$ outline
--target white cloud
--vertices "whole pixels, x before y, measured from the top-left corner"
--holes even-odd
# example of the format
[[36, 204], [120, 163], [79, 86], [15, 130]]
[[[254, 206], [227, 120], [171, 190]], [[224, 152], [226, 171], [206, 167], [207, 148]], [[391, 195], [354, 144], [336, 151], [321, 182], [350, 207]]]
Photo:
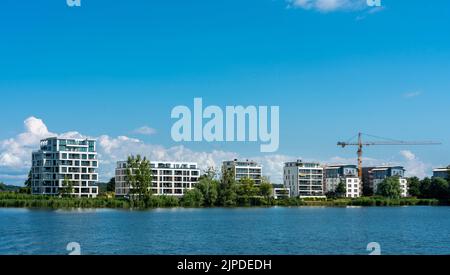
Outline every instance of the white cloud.
[[134, 133], [142, 135], [148, 135], [148, 136], [156, 134], [157, 130], [148, 126], [144, 126], [139, 128], [135, 130], [134, 129]]
[[427, 177], [428, 175], [428, 171], [432, 170], [433, 166], [433, 165], [426, 163], [422, 161], [412, 152], [408, 150], [405, 150], [400, 152], [400, 154], [404, 159], [405, 160], [403, 164], [406, 170], [406, 176], [411, 177], [415, 176], [421, 178]]
[[366, 0], [287, 0], [291, 6], [308, 10], [316, 10], [322, 12], [345, 11], [360, 10], [368, 7]]
[[34, 117], [30, 117], [24, 121], [25, 131], [14, 138], [11, 138], [6, 140], [0, 141], [0, 167], [7, 167], [15, 169], [19, 169], [25, 166], [30, 166], [31, 162], [31, 153], [33, 149], [36, 149], [36, 145], [38, 145], [41, 139], [51, 136], [55, 136], [55, 134], [49, 132], [46, 126], [42, 120]]
[[403, 97], [407, 99], [409, 99], [417, 97], [421, 95], [422, 93], [419, 91], [415, 91], [417, 92], [410, 92], [403, 94]]

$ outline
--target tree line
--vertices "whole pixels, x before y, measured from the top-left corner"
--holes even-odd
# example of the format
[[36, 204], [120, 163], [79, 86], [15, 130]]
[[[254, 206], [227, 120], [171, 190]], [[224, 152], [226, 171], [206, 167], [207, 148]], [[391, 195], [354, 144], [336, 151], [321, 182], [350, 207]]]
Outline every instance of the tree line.
[[[191, 207], [222, 207], [245, 206], [268, 205], [272, 203], [273, 188], [271, 183], [265, 178], [262, 179], [262, 183], [257, 185], [253, 179], [243, 179], [238, 182], [232, 172], [225, 172], [219, 180], [217, 174], [214, 168], [210, 168], [200, 177], [199, 181], [193, 189], [186, 192], [179, 202], [180, 206]], [[140, 207], [146, 207], [152, 203], [156, 199], [152, 192], [152, 171], [150, 161], [146, 158], [139, 155], [127, 157], [126, 181], [127, 185], [130, 186], [129, 198], [133, 206]], [[177, 198], [172, 199], [177, 201]]]

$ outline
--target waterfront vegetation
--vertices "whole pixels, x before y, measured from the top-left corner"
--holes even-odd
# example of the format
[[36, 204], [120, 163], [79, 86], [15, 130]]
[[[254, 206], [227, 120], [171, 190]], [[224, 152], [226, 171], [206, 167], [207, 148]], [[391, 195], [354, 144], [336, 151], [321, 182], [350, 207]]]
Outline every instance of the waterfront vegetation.
[[[196, 198], [195, 203], [190, 199], [165, 196], [151, 196], [141, 202], [137, 203], [131, 200], [116, 198], [110, 198], [102, 196], [95, 198], [65, 198], [4, 192], [0, 194], [0, 207], [21, 208], [44, 208], [55, 209], [92, 208], [129, 209], [141, 209], [164, 208], [183, 207], [187, 208], [214, 207], [224, 207], [220, 205], [209, 206], [198, 204], [199, 198], [195, 197], [201, 194], [197, 191], [193, 191], [190, 196]], [[308, 199], [290, 198], [274, 200], [273, 198], [253, 197], [251, 198], [239, 199], [233, 206], [229, 205], [227, 207], [271, 207], [275, 206], [288, 207], [313, 206], [320, 207], [336, 207], [359, 206], [412, 206], [425, 205], [430, 206], [449, 205], [449, 201], [445, 201], [434, 199], [424, 199], [412, 198], [392, 199], [381, 197], [365, 197], [353, 199], [346, 198], [326, 199]]]
[[8, 188], [5, 184], [0, 184], [0, 207], [54, 208], [95, 208], [140, 209], [183, 207], [189, 208], [232, 207], [268, 207], [279, 206], [286, 207], [307, 206], [330, 207], [363, 206], [383, 206], [450, 205], [450, 187], [448, 181], [442, 178], [424, 179], [412, 178], [408, 179], [411, 198], [401, 198], [401, 191], [398, 178], [389, 178], [380, 184], [376, 196], [367, 196], [359, 198], [345, 198], [345, 186], [339, 185], [335, 194], [328, 194], [328, 198], [324, 199], [319, 198], [313, 199], [287, 198], [277, 199], [273, 198], [273, 185], [264, 177], [261, 184], [255, 185], [253, 180], [247, 179], [236, 181], [233, 173], [225, 172], [219, 180], [216, 170], [212, 168], [208, 169], [200, 178], [199, 182], [194, 189], [187, 192], [183, 197], [167, 196], [155, 196], [149, 191], [152, 179], [150, 162], [145, 158], [131, 156], [128, 160], [127, 184], [133, 187], [129, 198], [114, 198], [114, 178], [109, 182], [97, 198], [75, 198], [69, 195], [72, 186], [66, 185], [59, 197], [26, 194], [29, 186], [15, 190]]

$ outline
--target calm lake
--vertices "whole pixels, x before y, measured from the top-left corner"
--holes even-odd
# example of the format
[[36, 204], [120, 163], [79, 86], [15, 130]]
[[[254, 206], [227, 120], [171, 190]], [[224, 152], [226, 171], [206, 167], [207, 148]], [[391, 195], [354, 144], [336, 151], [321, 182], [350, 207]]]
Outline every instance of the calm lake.
[[315, 255], [356, 254], [367, 255], [367, 245], [372, 242], [379, 242], [382, 254], [450, 254], [450, 207], [350, 208], [304, 208], [203, 209], [162, 209], [146, 211], [96, 210], [76, 210], [72, 211], [54, 210], [0, 209], [0, 254], [52, 255], [67, 254], [67, 243], [76, 242], [80, 244], [82, 254], [93, 255], [103, 254], [160, 255], [234, 254], [243, 255], [253, 254], [262, 255]]

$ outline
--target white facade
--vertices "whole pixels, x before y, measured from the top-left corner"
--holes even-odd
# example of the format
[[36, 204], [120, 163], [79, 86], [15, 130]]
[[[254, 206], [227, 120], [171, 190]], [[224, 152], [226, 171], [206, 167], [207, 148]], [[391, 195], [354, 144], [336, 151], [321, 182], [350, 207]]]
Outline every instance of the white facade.
[[345, 178], [346, 184], [346, 197], [349, 198], [356, 198], [361, 197], [361, 181], [359, 178], [349, 177], [350, 178]]
[[73, 185], [74, 191], [73, 196], [95, 198], [98, 194], [98, 188], [97, 184], [98, 180], [98, 164], [96, 148], [96, 141], [89, 139], [66, 139], [50, 138], [41, 141], [40, 150], [32, 153], [32, 185], [31, 190], [32, 194], [53, 195], [60, 195], [64, 180], [68, 181]]
[[[153, 177], [151, 190], [154, 195], [179, 196], [183, 196], [187, 191], [192, 190], [199, 181], [200, 173], [197, 163], [177, 162], [151, 162], [152, 176]], [[125, 196], [129, 195], [130, 187], [127, 183], [127, 161], [121, 161], [117, 163], [116, 174], [116, 196]]]
[[291, 193], [291, 196], [296, 197], [304, 198], [315, 197], [324, 197], [323, 184], [323, 168], [317, 163], [305, 163], [301, 161], [291, 162], [285, 163], [284, 170], [284, 183], [285, 187], [290, 189]]
[[325, 175], [325, 193], [335, 193], [337, 188], [342, 182], [345, 186], [346, 190], [346, 197], [351, 198], [357, 198], [362, 196], [362, 186], [361, 181], [358, 176], [358, 170], [356, 165], [332, 165], [325, 167], [324, 177]]
[[276, 199], [290, 198], [290, 189], [288, 188], [273, 188], [273, 197]]
[[262, 166], [255, 162], [246, 160], [247, 161], [241, 161], [235, 160], [233, 161], [227, 161], [223, 162], [222, 171], [223, 175], [226, 172], [232, 172], [235, 176], [235, 180], [238, 181], [248, 178], [254, 180], [255, 184], [257, 185], [261, 184], [262, 180]]

